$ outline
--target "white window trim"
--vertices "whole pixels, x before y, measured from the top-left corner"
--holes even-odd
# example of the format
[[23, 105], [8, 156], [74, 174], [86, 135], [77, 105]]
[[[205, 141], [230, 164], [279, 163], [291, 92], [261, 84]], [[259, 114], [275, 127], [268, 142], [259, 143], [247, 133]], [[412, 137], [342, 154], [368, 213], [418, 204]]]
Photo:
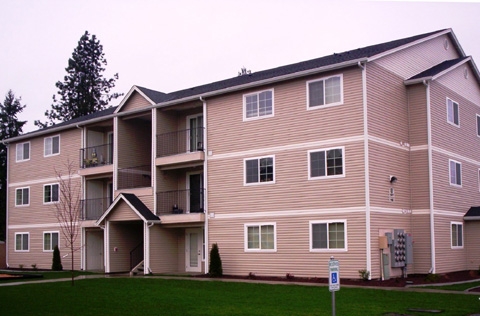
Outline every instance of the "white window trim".
[[[318, 180], [325, 179], [342, 178], [346, 176], [345, 159], [345, 148], [344, 146], [340, 146], [338, 147], [334, 147], [319, 149], [308, 150], [307, 154], [308, 168], [308, 180]], [[311, 153], [319, 152], [323, 152], [322, 151], [326, 152], [330, 150], [334, 150], [335, 149], [341, 149], [342, 151], [342, 165], [343, 173], [340, 175], [327, 175], [323, 176], [311, 177]]]
[[[276, 252], [277, 250], [277, 239], [276, 222], [262, 222], [260, 223], [252, 223], [244, 224], [244, 251], [247, 252]], [[270, 226], [268, 225], [273, 226], [274, 232], [274, 248], [272, 249], [252, 249], [248, 248], [248, 228], [251, 227], [259, 227], [261, 232], [261, 226]], [[261, 244], [261, 239], [260, 241], [260, 246]]]
[[[17, 232], [15, 233], [14, 250], [16, 252], [29, 252], [30, 250], [30, 233], [28, 232]], [[25, 235], [25, 233], [28, 237], [28, 249], [26, 250], [20, 249], [22, 250], [17, 250], [16, 245], [17, 234], [18, 235]]]
[[[22, 162], [29, 161], [31, 156], [31, 142], [22, 142], [24, 143], [20, 143], [16, 144], [15, 152], [15, 156], [16, 162]], [[24, 159], [18, 160], [17, 157], [18, 157], [17, 154], [18, 148], [21, 144], [22, 148], [22, 152], [23, 150], [23, 146], [24, 144], [28, 144], [29, 148], [29, 157], [28, 159]], [[23, 156], [24, 158], [24, 155]]]
[[[44, 138], [44, 157], [49, 157], [53, 156], [60, 155], [61, 149], [60, 151], [61, 143], [61, 138], [59, 133], [58, 135], [54, 135], [47, 137]], [[58, 137], [59, 141], [59, 144], [58, 153], [47, 154], [46, 151], [46, 140], [48, 139], [52, 139], [52, 152], [53, 150], [53, 138], [56, 138], [54, 137]]]
[[[450, 241], [451, 249], [463, 249], [464, 247], [464, 226], [462, 222], [456, 222], [452, 221], [451, 223], [450, 221]], [[462, 226], [462, 234], [461, 239], [462, 237], [462, 245], [460, 246], [455, 246], [453, 245], [452, 232], [452, 226], [454, 225], [458, 225]]]
[[[347, 252], [348, 250], [348, 242], [347, 237], [348, 233], [347, 224], [347, 220], [345, 219], [339, 219], [337, 220], [313, 220], [309, 221], [309, 244], [310, 252]], [[327, 228], [328, 228], [328, 224], [332, 224], [330, 223], [342, 223], [344, 224], [345, 242], [345, 248], [334, 248], [332, 249], [328, 248], [323, 249], [313, 248], [313, 236], [312, 225], [315, 224], [327, 224]], [[328, 247], [328, 241], [327, 243], [327, 247]], [[327, 231], [327, 235], [328, 237], [328, 233]]]
[[477, 168], [477, 174], [478, 186], [478, 190], [480, 193], [480, 167], [478, 170]]
[[46, 250], [45, 247], [45, 234], [51, 234], [51, 235], [56, 233], [58, 236], [58, 245], [57, 245], [60, 250], [60, 235], [59, 231], [44, 231], [43, 234], [43, 252], [53, 252], [54, 250], [51, 243], [52, 242], [52, 238], [50, 241], [50, 245], [52, 249], [50, 250]]
[[475, 123], [476, 125], [477, 137], [479, 137], [480, 139], [480, 127], [478, 122], [479, 122], [480, 115], [478, 114], [477, 113], [475, 119], [476, 119]]
[[[450, 186], [457, 187], [457, 188], [461, 188], [463, 184], [462, 169], [462, 163], [452, 159], [449, 159], [448, 166], [448, 177]], [[460, 185], [451, 182], [451, 162], [453, 162], [460, 165], [460, 179], [461, 183]], [[458, 175], [457, 176], [458, 178]]]
[[[254, 157], [244, 158], [243, 163], [243, 170], [244, 186], [261, 185], [271, 184], [275, 184], [276, 180], [275, 156], [276, 155], [270, 155], [268, 156], [264, 156]], [[253, 160], [259, 160], [264, 158], [272, 158], [273, 170], [273, 180], [271, 181], [260, 182], [260, 181], [257, 182], [247, 183], [246, 165], [246, 161]]]
[[[453, 99], [447, 97], [446, 100], [447, 119], [447, 123], [458, 128], [460, 127], [460, 107], [458, 102], [453, 100]], [[449, 99], [452, 103], [456, 103], [457, 104], [458, 114], [458, 124], [453, 123], [455, 122], [450, 122], [448, 116], [448, 103]]]
[[[343, 74], [338, 74], [330, 76], [315, 79], [307, 81], [306, 84], [306, 97], [307, 103], [306, 101], [307, 110], [315, 110], [317, 109], [330, 107], [344, 104], [344, 99], [343, 78]], [[314, 106], [310, 106], [309, 89], [309, 85], [310, 83], [320, 81], [324, 81], [324, 82], [328, 79], [332, 78], [334, 77], [339, 77], [340, 79], [340, 101], [338, 102], [321, 105]]]
[[[31, 196], [30, 191], [30, 187], [20, 187], [15, 189], [15, 207], [28, 207], [30, 204]], [[28, 199], [28, 204], [17, 204], [17, 190], [22, 190], [24, 189], [28, 189], [29, 198]], [[23, 199], [23, 192], [22, 194], [22, 201]]]
[[[275, 109], [274, 102], [274, 90], [273, 88], [271, 89], [267, 89], [253, 92], [249, 93], [243, 94], [242, 98], [243, 100], [243, 121], [249, 121], [267, 118], [272, 117], [274, 117], [274, 107]], [[247, 106], [246, 102], [246, 98], [247, 96], [256, 95], [258, 96], [261, 92], [271, 91], [272, 95], [272, 113], [267, 115], [251, 117], [247, 118], [246, 110], [247, 112], [246, 106]]]
[[[60, 197], [60, 187], [59, 183], [52, 183], [48, 184], [44, 184], [43, 187], [43, 197], [42, 195], [43, 204], [46, 205], [52, 204], [59, 203]], [[45, 202], [45, 187], [49, 186], [53, 186], [56, 185], [58, 186], [58, 198], [59, 200], [57, 201]]]

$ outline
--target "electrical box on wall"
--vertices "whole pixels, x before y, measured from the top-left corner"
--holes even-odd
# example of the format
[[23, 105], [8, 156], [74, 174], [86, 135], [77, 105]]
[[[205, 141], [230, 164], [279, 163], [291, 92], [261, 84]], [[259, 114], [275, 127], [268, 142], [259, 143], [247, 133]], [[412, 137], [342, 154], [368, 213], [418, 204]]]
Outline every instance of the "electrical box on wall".
[[392, 268], [399, 267], [404, 267], [406, 263], [407, 244], [406, 239], [406, 235], [403, 229], [394, 229], [393, 237], [392, 243], [390, 247], [391, 266]]
[[406, 264], [413, 264], [413, 239], [411, 235], [412, 234], [405, 234], [406, 236]]

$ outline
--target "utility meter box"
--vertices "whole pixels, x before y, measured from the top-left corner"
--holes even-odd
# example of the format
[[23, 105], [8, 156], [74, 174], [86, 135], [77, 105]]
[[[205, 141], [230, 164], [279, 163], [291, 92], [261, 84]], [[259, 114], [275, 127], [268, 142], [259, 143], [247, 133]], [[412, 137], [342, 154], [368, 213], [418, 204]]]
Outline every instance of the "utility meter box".
[[404, 267], [406, 263], [406, 235], [403, 229], [394, 229], [393, 237], [392, 243], [390, 247], [390, 251], [391, 267], [395, 268], [400, 267]]

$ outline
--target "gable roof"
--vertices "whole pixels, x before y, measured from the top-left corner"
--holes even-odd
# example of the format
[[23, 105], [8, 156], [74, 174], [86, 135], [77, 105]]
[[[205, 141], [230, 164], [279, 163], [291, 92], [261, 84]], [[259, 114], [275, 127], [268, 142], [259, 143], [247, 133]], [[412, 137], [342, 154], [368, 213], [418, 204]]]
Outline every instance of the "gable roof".
[[480, 207], [476, 206], [478, 207], [471, 207], [464, 216], [464, 219], [465, 221], [480, 220]]
[[153, 213], [136, 195], [127, 193], [120, 193], [117, 197], [109, 207], [96, 222], [96, 225], [99, 226], [112, 211], [119, 202], [122, 201], [126, 202], [132, 210], [138, 215], [140, 219], [147, 223], [161, 223], [160, 218]]

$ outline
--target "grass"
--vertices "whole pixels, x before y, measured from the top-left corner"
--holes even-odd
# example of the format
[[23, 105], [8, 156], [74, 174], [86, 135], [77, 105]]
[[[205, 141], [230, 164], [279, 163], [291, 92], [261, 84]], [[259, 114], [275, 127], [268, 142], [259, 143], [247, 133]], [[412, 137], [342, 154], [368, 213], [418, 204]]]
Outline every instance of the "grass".
[[[12, 286], [0, 286], [0, 315], [161, 315], [331, 315], [331, 294], [326, 286], [278, 285], [232, 282], [145, 278], [114, 278], [105, 278], [78, 280], [73, 287], [70, 282], [40, 283]], [[342, 287], [336, 294], [336, 315], [382, 315], [388, 312], [413, 315], [423, 315], [408, 311], [408, 308], [437, 309], [445, 310], [441, 315], [467, 315], [480, 311], [480, 302], [477, 295], [458, 294], [454, 297], [450, 294], [442, 294], [351, 288]]]

